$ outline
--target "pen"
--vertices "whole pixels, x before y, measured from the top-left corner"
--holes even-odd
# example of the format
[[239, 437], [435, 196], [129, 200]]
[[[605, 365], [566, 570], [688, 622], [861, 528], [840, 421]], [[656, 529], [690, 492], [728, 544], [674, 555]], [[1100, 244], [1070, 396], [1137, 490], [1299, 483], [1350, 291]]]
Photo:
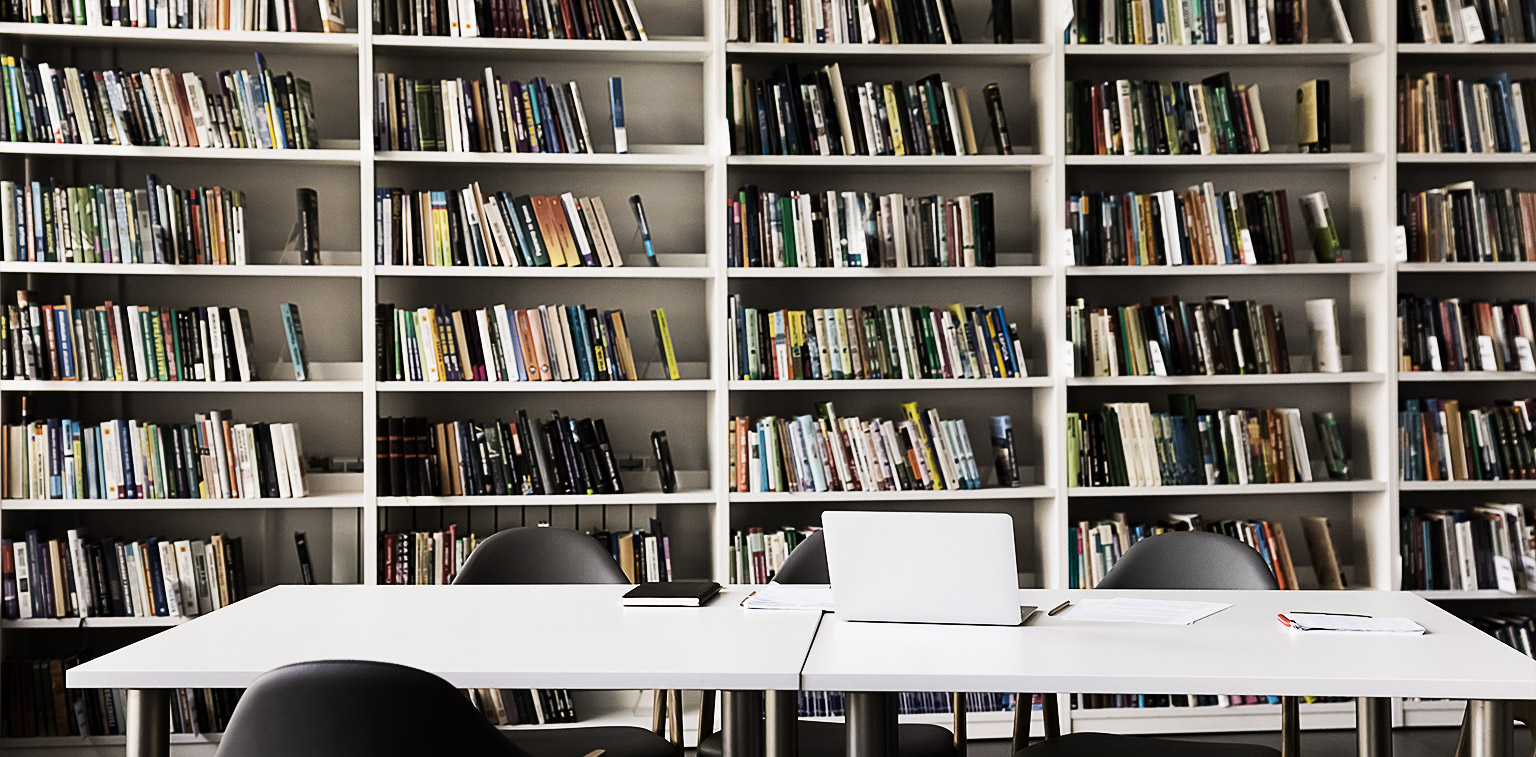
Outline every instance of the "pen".
[[1288, 611], [1289, 614], [1300, 614], [1319, 615], [1334, 616], [1349, 617], [1368, 618], [1372, 616], [1346, 613], [1326, 612], [1300, 611]]
[[1069, 601], [1065, 601], [1048, 612], [1048, 616], [1054, 616], [1066, 609], [1070, 606], [1071, 602]]
[[651, 267], [659, 266], [654, 248], [650, 229], [646, 217], [640, 195], [633, 195], [630, 199], [631, 206], [637, 221], [638, 229], [641, 235], [649, 263]]

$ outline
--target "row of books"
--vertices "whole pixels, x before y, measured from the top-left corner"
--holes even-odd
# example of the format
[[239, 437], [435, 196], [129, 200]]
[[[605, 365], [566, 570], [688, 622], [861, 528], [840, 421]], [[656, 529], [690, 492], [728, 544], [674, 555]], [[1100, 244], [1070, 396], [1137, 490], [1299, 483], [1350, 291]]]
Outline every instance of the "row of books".
[[[509, 309], [504, 305], [475, 309], [453, 310], [441, 305], [410, 310], [382, 302], [377, 308], [379, 346], [378, 377], [380, 381], [632, 381], [641, 379], [622, 310], [599, 310], [583, 306], [543, 305], [529, 309]], [[650, 311], [662, 363], [670, 380], [680, 378], [664, 308]]]
[[1466, 5], [1437, 0], [1430, 2], [1399, 2], [1399, 42], [1490, 44], [1536, 42], [1536, 3], [1531, 0], [1476, 0]]
[[[399, 188], [376, 189], [375, 214], [376, 241], [375, 263], [394, 266], [615, 267], [625, 264], [601, 197], [577, 197], [570, 191], [556, 196], [512, 195], [506, 192], [483, 193], [478, 181], [463, 189], [418, 191]], [[638, 206], [638, 194], [631, 202]]]
[[[733, 153], [744, 155], [976, 155], [978, 148], [966, 88], [952, 85], [936, 72], [913, 83], [845, 83], [839, 63], [819, 67], [802, 77], [797, 64], [789, 63], [772, 70], [766, 78], [747, 78], [743, 64], [732, 64], [729, 73], [728, 117], [732, 125]], [[1013, 155], [998, 85], [992, 82], [984, 87], [984, 97], [998, 155]]]
[[72, 66], [61, 68], [11, 56], [0, 56], [0, 84], [7, 106], [0, 109], [0, 141], [95, 145], [135, 145], [191, 147], [303, 149], [319, 147], [311, 85], [304, 78], [270, 72], [263, 55], [257, 52], [255, 72], [222, 70], [214, 78], [217, 87], [210, 87], [199, 74], [189, 72], [177, 74], [163, 67], [133, 73], [121, 70], [83, 71]]
[[[897, 714], [906, 715], [951, 713], [952, 709], [952, 694], [948, 692], [896, 692]], [[845, 717], [845, 693], [838, 691], [800, 691], [798, 704], [800, 717]], [[967, 713], [1005, 712], [1013, 710], [1015, 695], [1008, 693], [972, 693], [964, 693]]]
[[1250, 154], [1271, 152], [1258, 85], [1234, 85], [1228, 72], [1204, 78], [1200, 83], [1121, 79], [1111, 81], [1069, 80], [1067, 84], [1067, 153], [1086, 155], [1143, 155]]
[[[1132, 709], [1209, 707], [1222, 708], [1253, 705], [1279, 705], [1281, 700], [1280, 696], [1265, 695], [1181, 695], [1159, 694], [1102, 694], [1072, 693], [1072, 706], [1077, 709]], [[1341, 702], [1352, 701], [1345, 697], [1327, 697], [1305, 696], [1300, 699], [1306, 704]]]
[[728, 479], [736, 492], [903, 491], [982, 488], [981, 477], [963, 420], [942, 420], [934, 408], [919, 410], [916, 402], [903, 403], [901, 421], [837, 416], [831, 402], [817, 403], [815, 418], [810, 413], [789, 418], [766, 416], [754, 419], [744, 416], [730, 418], [728, 440], [731, 457]]
[[1532, 151], [1531, 129], [1536, 123], [1536, 78], [1514, 79], [1502, 72], [1481, 79], [1459, 78], [1447, 73], [1430, 72], [1420, 75], [1404, 74], [1399, 77], [1397, 87], [1398, 127], [1398, 151], [1408, 153], [1528, 153]]
[[[487, 66], [481, 79], [415, 79], [391, 73], [376, 73], [374, 143], [380, 150], [417, 151], [524, 153], [593, 153], [593, 145], [581, 93], [575, 80], [560, 84], [537, 76], [525, 83], [496, 76]], [[619, 78], [610, 78], [615, 129], [624, 126]], [[618, 153], [627, 151], [621, 143]]]
[[1075, 589], [1093, 589], [1112, 570], [1124, 553], [1146, 538], [1173, 531], [1204, 531], [1228, 535], [1254, 548], [1263, 558], [1282, 590], [1300, 589], [1283, 525], [1277, 521], [1259, 520], [1203, 520], [1199, 514], [1177, 513], [1152, 523], [1130, 523], [1123, 512], [1114, 512], [1107, 518], [1096, 521], [1084, 520], [1069, 528], [1068, 542], [1072, 553], [1069, 568], [1069, 587]]
[[[726, 26], [732, 41], [745, 42], [855, 44], [961, 44], [962, 38], [953, 0], [728, 0]], [[1008, 4], [1006, 14], [995, 11], [989, 21], [998, 27], [998, 43], [1012, 43], [1011, 8]]]
[[1409, 260], [1415, 262], [1536, 262], [1536, 191], [1516, 189], [1479, 189], [1475, 182], [1466, 181], [1421, 191], [1400, 191], [1398, 203], [1398, 223], [1405, 228]]
[[422, 417], [382, 417], [378, 419], [377, 475], [379, 496], [508, 496], [543, 494], [612, 494], [626, 491], [603, 419], [573, 418], [552, 411], [550, 420], [540, 422], [521, 409], [513, 422], [464, 420], [433, 423]]
[[765, 584], [772, 580], [777, 574], [792, 551], [818, 529], [785, 526], [775, 529], [753, 527], [743, 531], [735, 531], [728, 549], [729, 584]]
[[[1304, 262], [1293, 243], [1286, 190], [1238, 192], [1217, 192], [1209, 180], [1180, 192], [1169, 190], [1147, 193], [1081, 193], [1068, 196], [1068, 220], [1075, 265], [1272, 265]], [[1342, 262], [1343, 252], [1326, 194], [1317, 192], [1304, 196], [1300, 203], [1313, 243], [1315, 262]]]
[[[1069, 413], [1067, 426], [1068, 482], [1075, 487], [1121, 486], [1142, 487], [1312, 482], [1312, 461], [1298, 408], [1222, 409], [1198, 409], [1192, 394], [1169, 395], [1170, 412], [1153, 412], [1147, 402], [1106, 403], [1100, 411]], [[1330, 478], [1347, 480], [1348, 470], [1340, 433], [1331, 413], [1313, 413]]]
[[647, 529], [634, 528], [621, 531], [601, 530], [589, 533], [608, 548], [627, 578], [633, 583], [667, 582], [673, 580], [669, 537], [664, 532], [662, 521], [657, 518], [649, 518]]
[[[377, 582], [382, 585], [450, 585], [481, 539], [472, 532], [461, 533], [456, 524], [451, 524], [443, 531], [381, 532], [378, 537], [379, 558]], [[383, 446], [397, 442], [392, 435], [387, 441], [380, 444], [381, 459], [384, 455]], [[385, 420], [392, 422], [400, 419], [381, 419], [381, 427]], [[380, 484], [384, 484], [384, 476], [380, 476]]]
[[196, 307], [179, 310], [107, 303], [94, 307], [75, 308], [70, 295], [65, 295], [63, 305], [39, 305], [33, 292], [18, 291], [16, 306], [7, 306], [0, 335], [0, 378], [72, 381], [247, 381], [256, 379], [249, 313], [242, 308]]
[[[1074, 15], [1065, 40], [1070, 44], [1199, 45], [1304, 44], [1314, 41], [1309, 32], [1309, 0], [1281, 0], [1271, 3], [1260, 0], [1226, 3], [1201, 2], [1197, 0], [1073, 0]], [[1335, 33], [1341, 43], [1354, 42], [1340, 0], [1329, 0], [1328, 8]]]
[[483, 689], [465, 689], [472, 704], [476, 706], [493, 726], [566, 724], [578, 722], [579, 718], [569, 691], [565, 689]]
[[1398, 300], [1397, 317], [1399, 333], [1399, 371], [1536, 371], [1532, 353], [1536, 340], [1532, 316], [1532, 303], [1527, 300], [1498, 301], [1424, 297], [1400, 293]]
[[373, 18], [373, 33], [387, 35], [644, 41], [648, 39], [635, 0], [383, 0]]
[[42, 539], [36, 530], [28, 530], [23, 539], [0, 541], [6, 587], [4, 614], [5, 619], [113, 617], [193, 617], [214, 611], [248, 595], [241, 538], [217, 533], [205, 540], [171, 540], [153, 537], [140, 541], [84, 538], [77, 529], [70, 529], [64, 538]]
[[[127, 732], [128, 714], [127, 691], [123, 689], [82, 689], [65, 687], [65, 671], [84, 661], [78, 657], [63, 658], [14, 658], [0, 663], [0, 674], [3, 678], [5, 736], [12, 738], [89, 736], [124, 736]], [[234, 689], [174, 689], [169, 704], [169, 728], [172, 733], [221, 733], [232, 715], [242, 691]]]
[[[1400, 515], [1403, 590], [1450, 590], [1455, 591], [1536, 589], [1527, 568], [1536, 557], [1531, 540], [1532, 521], [1526, 505], [1489, 503], [1469, 510], [1452, 510], [1433, 508], [1407, 508]], [[1511, 566], [1507, 580], [1500, 582], [1500, 565], [1506, 563]]]
[[6, 425], [3, 446], [5, 497], [15, 499], [186, 499], [303, 497], [306, 493], [304, 459], [297, 426], [291, 423], [234, 423], [228, 409], [196, 414], [193, 424], [151, 423], [134, 420], [109, 420], [98, 424], [55, 418]]
[[994, 195], [990, 192], [948, 197], [937, 195], [917, 196], [829, 190], [821, 192], [764, 192], [756, 185], [748, 185], [727, 201], [728, 265], [735, 267], [971, 267], [996, 265]]
[[179, 189], [149, 174], [144, 188], [115, 188], [102, 185], [60, 186], [54, 181], [0, 181], [0, 237], [3, 241], [3, 261], [29, 262], [212, 264], [244, 264], [247, 260], [244, 193], [215, 186]]
[[741, 295], [733, 295], [728, 330], [732, 337], [730, 376], [746, 380], [797, 380], [962, 379], [1011, 378], [1028, 376], [1016, 324], [1010, 324], [1002, 308], [977, 306], [826, 308], [770, 311], [742, 306]]
[[1156, 297], [1150, 305], [1133, 305], [1091, 309], [1081, 297], [1067, 307], [1067, 328], [1073, 351], [1074, 375], [1091, 377], [1262, 374], [1290, 373], [1291, 367], [1282, 314], [1275, 306], [1251, 300], [1233, 300], [1223, 297], [1207, 297], [1204, 303], [1183, 302], [1177, 297]]
[[1481, 616], [1464, 619], [1469, 623], [1528, 656], [1536, 660], [1536, 617], [1524, 614], [1509, 613], [1495, 616]]
[[1399, 413], [1400, 473], [1402, 481], [1536, 480], [1536, 427], [1533, 423], [1532, 407], [1536, 400], [1518, 399], [1480, 407], [1464, 407], [1457, 399], [1411, 398], [1403, 400], [1403, 408]]
[[[156, 0], [41, 0], [37, 2], [10, 1], [0, 5], [0, 21], [100, 27], [120, 27], [288, 32], [301, 31], [297, 10], [293, 2], [256, 2], [252, 0], [179, 0], [175, 2], [160, 2]], [[345, 32], [345, 24], [341, 7], [335, 0], [319, 0], [321, 30], [328, 32]]]

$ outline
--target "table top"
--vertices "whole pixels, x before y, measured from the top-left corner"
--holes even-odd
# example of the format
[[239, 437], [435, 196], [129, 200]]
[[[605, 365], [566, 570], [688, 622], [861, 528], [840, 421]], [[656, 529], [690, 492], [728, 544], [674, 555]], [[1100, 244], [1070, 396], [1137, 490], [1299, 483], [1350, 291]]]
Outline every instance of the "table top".
[[78, 666], [66, 673], [70, 687], [172, 688], [189, 687], [247, 687], [264, 671], [294, 662], [324, 659], [357, 659], [393, 662], [431, 671], [458, 687], [607, 689], [644, 688], [773, 690], [797, 688], [800, 670], [822, 614], [814, 611], [747, 611], [739, 606], [750, 587], [728, 587], [705, 608], [625, 608], [619, 598], [632, 587], [621, 585], [552, 586], [279, 586]]
[[[1536, 662], [1417, 596], [1406, 592], [1356, 591], [1079, 591], [1021, 590], [1019, 602], [1041, 610], [1021, 628], [846, 622], [829, 614], [818, 631], [802, 675], [802, 686], [809, 690], [882, 691], [955, 691], [1287, 695], [1536, 699]], [[1187, 626], [1073, 621], [1070, 609], [1052, 618], [1044, 613], [1064, 601], [1121, 596], [1230, 603], [1234, 606]], [[1278, 612], [1328, 612], [1411, 618], [1427, 629], [1427, 634], [1396, 636], [1292, 631], [1277, 622]]]

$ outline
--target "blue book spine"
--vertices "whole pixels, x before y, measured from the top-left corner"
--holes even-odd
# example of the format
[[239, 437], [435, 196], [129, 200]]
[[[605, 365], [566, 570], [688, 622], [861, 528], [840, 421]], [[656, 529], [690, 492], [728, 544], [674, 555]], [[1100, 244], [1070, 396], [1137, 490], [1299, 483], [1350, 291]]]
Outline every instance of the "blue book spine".
[[60, 361], [61, 377], [65, 379], [75, 378], [75, 364], [71, 325], [69, 321], [69, 312], [63, 308], [55, 308], [51, 311], [60, 352]]
[[578, 306], [566, 306], [565, 315], [570, 325], [573, 338], [577, 342], [575, 351], [578, 357], [578, 367], [581, 380], [586, 381], [594, 381], [596, 377], [593, 356], [593, 343], [585, 322], [582, 308]]
[[622, 78], [614, 76], [609, 78], [609, 94], [612, 124], [615, 142], [615, 152], [621, 154], [628, 152], [622, 84]]
[[146, 561], [149, 570], [155, 617], [166, 617], [170, 615], [168, 606], [157, 538], [151, 536], [138, 550], [142, 560]]
[[27, 530], [24, 535], [27, 546], [27, 555], [30, 589], [32, 616], [37, 618], [48, 617], [46, 599], [48, 592], [42, 590], [43, 584], [43, 566], [47, 561], [40, 559], [40, 541], [36, 530]]
[[120, 461], [123, 473], [123, 498], [132, 499], [140, 498], [140, 494], [135, 469], [135, 460], [132, 451], [132, 437], [137, 431], [135, 424], [131, 424], [127, 421], [119, 420], [110, 422], [118, 424], [118, 441]]

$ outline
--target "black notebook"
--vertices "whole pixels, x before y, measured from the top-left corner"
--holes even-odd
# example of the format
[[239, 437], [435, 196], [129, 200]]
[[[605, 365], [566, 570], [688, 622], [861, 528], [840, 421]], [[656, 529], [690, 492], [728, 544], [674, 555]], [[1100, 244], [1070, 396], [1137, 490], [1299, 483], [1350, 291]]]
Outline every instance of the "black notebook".
[[720, 592], [721, 585], [712, 581], [684, 581], [682, 582], [660, 582], [644, 583], [636, 586], [623, 596], [623, 605], [628, 606], [681, 606], [692, 607], [704, 605]]

